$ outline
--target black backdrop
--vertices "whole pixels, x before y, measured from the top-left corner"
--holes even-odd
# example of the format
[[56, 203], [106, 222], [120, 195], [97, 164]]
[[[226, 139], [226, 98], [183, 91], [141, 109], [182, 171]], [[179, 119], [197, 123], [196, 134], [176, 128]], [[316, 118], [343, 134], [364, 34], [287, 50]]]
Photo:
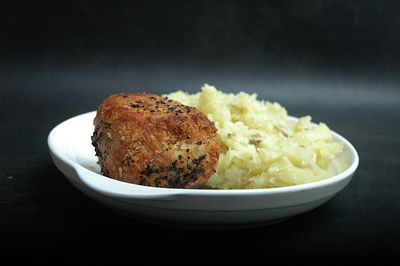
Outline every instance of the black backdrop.
[[2, 34], [1, 43], [2, 50], [26, 57], [45, 56], [50, 60], [62, 57], [87, 57], [112, 58], [117, 62], [125, 62], [140, 58], [144, 60], [149, 59], [210, 61], [214, 64], [226, 60], [249, 64], [257, 63], [275, 66], [295, 65], [299, 67], [331, 67], [362, 68], [366, 71], [387, 71], [398, 64], [399, 26], [399, 4], [394, 1], [313, 1], [158, 1], [85, 1], [73, 4], [69, 1], [50, 2], [12, 1], [2, 6], [1, 13]]
[[[345, 255], [360, 256], [386, 260], [395, 254], [393, 247], [400, 241], [399, 198], [399, 120], [400, 5], [398, 1], [310, 1], [82, 1], [75, 3], [68, 1], [41, 2], [37, 1], [7, 1], [0, 4], [0, 219], [1, 252], [5, 254], [25, 254], [30, 256], [95, 259], [100, 258], [116, 262], [132, 255], [132, 262], [144, 257], [148, 263], [183, 259], [190, 262], [252, 261], [274, 257], [284, 258], [343, 259]], [[198, 91], [204, 82], [228, 92], [256, 92], [261, 99], [280, 102], [294, 116], [311, 114], [315, 121], [323, 121], [354, 143], [360, 155], [360, 166], [351, 184], [331, 201], [317, 209], [276, 225], [239, 231], [196, 231], [163, 227], [133, 220], [114, 212], [84, 196], [69, 184], [51, 162], [46, 143], [47, 134], [58, 123], [72, 116], [95, 109], [107, 95], [123, 91], [141, 91], [164, 93], [179, 89], [191, 92]]]

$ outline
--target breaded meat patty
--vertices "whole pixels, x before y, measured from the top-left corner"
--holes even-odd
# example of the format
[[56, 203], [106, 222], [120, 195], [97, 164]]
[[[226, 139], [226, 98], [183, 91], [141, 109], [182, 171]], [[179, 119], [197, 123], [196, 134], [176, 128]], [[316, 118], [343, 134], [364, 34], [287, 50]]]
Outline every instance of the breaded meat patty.
[[220, 145], [217, 138], [217, 130], [213, 122], [197, 109], [157, 95], [144, 93], [122, 93], [110, 96], [99, 106], [94, 122], [95, 129], [91, 139], [103, 174], [111, 178], [131, 183], [149, 186], [169, 188], [198, 188], [209, 179], [214, 172], [219, 158]]

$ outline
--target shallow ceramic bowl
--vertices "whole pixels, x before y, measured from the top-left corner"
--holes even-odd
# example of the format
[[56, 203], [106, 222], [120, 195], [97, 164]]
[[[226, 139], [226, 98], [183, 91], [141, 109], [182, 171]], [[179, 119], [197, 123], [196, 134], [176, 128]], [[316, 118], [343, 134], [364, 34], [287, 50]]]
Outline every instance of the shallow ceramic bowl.
[[[55, 127], [48, 136], [48, 143], [51, 156], [56, 166], [61, 170], [71, 183], [84, 193], [96, 200], [117, 210], [131, 216], [153, 222], [179, 226], [203, 228], [233, 228], [258, 226], [276, 222], [310, 210], [324, 203], [333, 197], [349, 183], [359, 163], [358, 154], [352, 145], [345, 139], [334, 132], [334, 140], [344, 143], [344, 152], [334, 159], [331, 168], [338, 174], [322, 181], [300, 185], [276, 188], [231, 190], [189, 189], [157, 188], [131, 184], [111, 179], [100, 174], [100, 170], [90, 138], [93, 132], [93, 118], [97, 112], [90, 112], [69, 119]], [[290, 116], [287, 122], [292, 123], [298, 119]]]

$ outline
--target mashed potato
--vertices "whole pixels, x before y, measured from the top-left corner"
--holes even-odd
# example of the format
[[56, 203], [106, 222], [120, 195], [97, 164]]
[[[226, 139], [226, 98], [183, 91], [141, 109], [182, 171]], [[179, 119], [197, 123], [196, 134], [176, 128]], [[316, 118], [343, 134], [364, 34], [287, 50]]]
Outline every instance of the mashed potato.
[[220, 157], [215, 173], [205, 184], [205, 188], [232, 189], [259, 188], [268, 188], [302, 184], [321, 180], [329, 177], [328, 168], [333, 158], [343, 150], [342, 145], [331, 141], [332, 133], [323, 122], [316, 127], [312, 125], [310, 116], [302, 117], [292, 126], [286, 125], [287, 111], [279, 104], [257, 100], [257, 95], [241, 92], [235, 95], [224, 93], [207, 84], [202, 87], [202, 92], [191, 95], [181, 91], [173, 92], [167, 96], [184, 104], [195, 107], [207, 115], [210, 120], [214, 121], [218, 131], [218, 136], [221, 147]]

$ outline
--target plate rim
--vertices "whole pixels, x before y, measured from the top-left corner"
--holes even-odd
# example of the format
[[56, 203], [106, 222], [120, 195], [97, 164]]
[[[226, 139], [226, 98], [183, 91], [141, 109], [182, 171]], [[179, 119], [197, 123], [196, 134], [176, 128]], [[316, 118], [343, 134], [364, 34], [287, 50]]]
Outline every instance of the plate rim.
[[[78, 176], [82, 173], [86, 172], [106, 180], [110, 182], [134, 188], [139, 188], [147, 191], [140, 195], [146, 198], [158, 195], [173, 194], [203, 196], [238, 196], [236, 195], [245, 196], [268, 195], [287, 193], [298, 192], [316, 189], [338, 183], [352, 177], [359, 165], [359, 156], [357, 151], [353, 145], [345, 138], [331, 129], [332, 134], [349, 149], [352, 156], [352, 161], [349, 167], [337, 175], [321, 180], [309, 183], [271, 188], [237, 189], [210, 189], [206, 188], [198, 189], [168, 188], [151, 187], [128, 183], [110, 178], [92, 171], [88, 169], [67, 157], [67, 156], [58, 150], [54, 140], [55, 136], [62, 126], [73, 120], [81, 118], [85, 116], [95, 116], [96, 110], [73, 116], [56, 125], [50, 132], [47, 138], [47, 141], [50, 152], [57, 157], [61, 161], [65, 163], [75, 171]], [[134, 197], [141, 193], [132, 192], [128, 193], [121, 192], [115, 193], [111, 193], [105, 189], [95, 185], [95, 187], [90, 186], [99, 192], [110, 196], [127, 197]], [[288, 115], [287, 120], [297, 120], [300, 118]]]

